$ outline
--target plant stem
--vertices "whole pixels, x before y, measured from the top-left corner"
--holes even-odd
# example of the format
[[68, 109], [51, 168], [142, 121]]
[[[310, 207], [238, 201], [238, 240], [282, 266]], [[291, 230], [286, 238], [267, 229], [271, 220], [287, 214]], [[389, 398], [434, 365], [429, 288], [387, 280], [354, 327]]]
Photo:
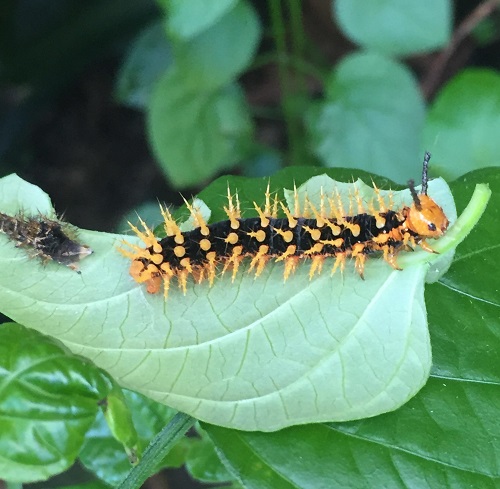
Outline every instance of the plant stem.
[[[293, 88], [291, 82], [291, 75], [288, 69], [285, 61], [288, 57], [286, 43], [286, 32], [281, 3], [281, 0], [269, 0], [270, 13], [273, 35], [278, 55], [278, 69], [281, 92], [281, 103], [288, 136], [288, 157], [287, 159], [290, 164], [298, 164], [301, 159], [301, 152], [300, 122], [295, 113], [293, 104], [294, 100]], [[291, 3], [298, 6], [294, 8], [295, 16], [300, 15], [300, 10], [301, 2], [295, 0]], [[300, 9], [297, 15], [296, 8]]]
[[256, 56], [250, 69], [255, 70], [263, 66], [268, 64], [281, 62], [292, 68], [296, 71], [315, 79], [324, 86], [327, 82], [328, 72], [322, 70], [313, 64], [302, 58], [297, 58], [291, 55], [279, 56], [273, 52]]
[[178, 440], [193, 426], [197, 420], [186, 414], [178, 412], [171, 420], [156, 436], [151, 442], [145, 451], [139, 464], [132, 469], [124, 480], [118, 487], [118, 489], [139, 489], [146, 479], [155, 473], [159, 464]]
[[[289, 9], [290, 13], [292, 40], [292, 59], [300, 60], [304, 59], [304, 48], [305, 42], [302, 18], [301, 1], [291, 1]], [[295, 76], [297, 90], [301, 93], [305, 93], [306, 86], [305, 79], [302, 73], [298, 72]]]

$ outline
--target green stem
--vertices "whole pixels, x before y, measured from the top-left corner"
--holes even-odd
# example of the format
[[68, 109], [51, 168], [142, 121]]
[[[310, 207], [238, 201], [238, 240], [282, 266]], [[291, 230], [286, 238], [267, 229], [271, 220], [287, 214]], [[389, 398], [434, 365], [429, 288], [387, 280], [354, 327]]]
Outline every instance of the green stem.
[[197, 420], [186, 414], [178, 412], [171, 420], [151, 442], [145, 451], [139, 464], [132, 469], [124, 480], [118, 487], [118, 489], [139, 489], [146, 479], [155, 473], [159, 464], [175, 444], [194, 424]]
[[322, 70], [313, 64], [301, 58], [297, 58], [293, 55], [289, 55], [281, 56], [274, 52], [272, 52], [256, 56], [250, 69], [254, 70], [271, 63], [282, 63], [298, 72], [316, 79], [318, 81], [325, 86], [329, 73]]
[[[305, 39], [302, 18], [302, 2], [294, 0], [289, 5], [292, 39], [292, 50], [293, 58], [299, 60], [305, 58], [304, 53]], [[296, 87], [297, 91], [303, 94], [306, 92], [306, 82], [303, 73], [299, 72], [295, 74]]]
[[270, 13], [273, 35], [278, 55], [278, 70], [281, 92], [281, 103], [288, 136], [288, 161], [292, 164], [297, 164], [300, 157], [300, 130], [293, 109], [293, 93], [289, 70], [284, 60], [288, 57], [286, 43], [286, 32], [281, 3], [281, 0], [269, 0]]

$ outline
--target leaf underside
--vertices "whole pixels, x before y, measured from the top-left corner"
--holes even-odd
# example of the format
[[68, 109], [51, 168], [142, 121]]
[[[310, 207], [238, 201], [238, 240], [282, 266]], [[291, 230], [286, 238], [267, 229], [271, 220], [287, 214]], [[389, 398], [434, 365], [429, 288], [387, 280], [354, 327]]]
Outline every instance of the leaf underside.
[[[308, 280], [308, 265], [303, 265], [284, 285], [282, 264], [268, 265], [258, 280], [243, 270], [232, 284], [229, 274], [217, 279], [214, 286], [191, 284], [185, 297], [179, 290], [172, 290], [166, 302], [161, 295], [150, 295], [128, 276], [129, 262], [117, 253], [116, 248], [123, 236], [81, 230], [79, 240], [94, 249], [94, 254], [81, 263], [81, 274], [52, 263], [43, 266], [0, 234], [0, 311], [17, 321], [59, 339], [74, 352], [89, 358], [113, 375], [122, 385], [212, 424], [245, 430], [271, 431], [297, 424], [325, 421], [344, 421], [372, 416], [396, 409], [413, 396], [426, 382], [432, 362], [423, 291], [430, 253], [421, 263], [407, 267], [403, 272], [395, 271], [380, 259], [369, 260], [363, 282], [349, 264], [344, 273], [330, 276], [328, 259], [321, 276]], [[50, 203], [45, 195], [14, 175], [0, 180], [0, 211], [14, 213], [22, 208], [27, 212], [51, 213]], [[429, 189], [453, 221], [455, 213], [449, 189], [442, 180], [434, 180]], [[311, 200], [326, 184], [324, 179], [309, 183], [308, 195]], [[395, 200], [410, 196], [396, 193]]]

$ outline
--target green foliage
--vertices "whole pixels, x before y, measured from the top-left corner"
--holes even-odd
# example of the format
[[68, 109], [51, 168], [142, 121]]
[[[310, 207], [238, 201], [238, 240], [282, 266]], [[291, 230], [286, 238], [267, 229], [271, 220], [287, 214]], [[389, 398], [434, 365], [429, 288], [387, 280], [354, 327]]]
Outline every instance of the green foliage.
[[433, 365], [430, 379], [418, 395], [396, 411], [373, 418], [348, 423], [315, 425], [291, 428], [270, 434], [240, 432], [213, 426], [203, 425], [231, 470], [239, 476], [246, 488], [346, 487], [445, 488], [498, 488], [500, 477], [497, 464], [500, 454], [500, 431], [497, 420], [500, 415], [498, 399], [500, 386], [498, 293], [500, 282], [498, 271], [499, 249], [496, 236], [495, 224], [500, 218], [500, 172], [493, 168], [469, 174], [452, 185], [458, 209], [463, 209], [476, 181], [490, 181], [492, 199], [484, 216], [466, 240], [458, 247], [454, 263], [448, 273], [436, 283], [425, 288], [433, 353]]
[[435, 161], [435, 171], [448, 178], [453, 179], [471, 169], [493, 166], [500, 166], [500, 141], [498, 137], [500, 130], [500, 76], [496, 71], [481, 69], [468, 69], [451, 81], [438, 95], [429, 113], [424, 133], [425, 147], [433, 152], [433, 167]]
[[0, 428], [2, 440], [0, 447], [0, 473], [4, 479], [20, 482], [45, 479], [66, 469], [73, 463], [81, 447], [86, 433], [93, 422], [99, 408], [98, 402], [106, 397], [111, 389], [112, 381], [106, 374], [84, 359], [71, 356], [55, 340], [13, 323], [6, 323], [0, 326]]
[[216, 2], [210, 3], [203, 0], [170, 0], [167, 6], [169, 15], [167, 20], [168, 32], [173, 38], [185, 40], [191, 39], [213, 25], [218, 21], [233, 8], [237, 5], [242, 5], [236, 0], [219, 0]]
[[[367, 266], [365, 283], [354, 275], [330, 278], [327, 271], [309, 283], [305, 266], [283, 287], [281, 266], [268, 266], [259, 281], [241, 273], [233, 285], [226, 276], [209, 291], [206, 285], [191, 285], [186, 298], [174, 289], [166, 304], [160, 296], [150, 296], [128, 276], [128, 262], [114, 251], [122, 236], [81, 230], [79, 237], [96, 252], [82, 263], [82, 275], [53, 263], [42, 265], [0, 234], [0, 310], [32, 329], [8, 322], [0, 327], [0, 477], [14, 483], [47, 479], [79, 461], [95, 479], [75, 487], [98, 489], [123, 482], [135, 459], [145, 453], [136, 483], [163, 467], [186, 466], [194, 479], [233, 488], [382, 487], [500, 488], [499, 386], [500, 382], [498, 292], [500, 285], [498, 236], [500, 181], [498, 166], [499, 76], [496, 70], [465, 70], [449, 81], [428, 107], [418, 89], [416, 75], [423, 75], [420, 63], [394, 59], [443, 48], [450, 38], [452, 1], [340, 0], [331, 3], [331, 18], [360, 49], [332, 65], [304, 32], [301, 3], [268, 0], [258, 16], [250, 0], [156, 0], [162, 11], [147, 1], [94, 0], [81, 3], [64, 0], [49, 10], [35, 2], [7, 2], [2, 19], [1, 82], [30, 88], [18, 111], [0, 111], [1, 152], [31, 116], [31, 107], [45, 107], [45, 99], [93, 60], [108, 56], [145, 26], [131, 45], [117, 80], [116, 97], [121, 103], [145, 111], [150, 146], [167, 178], [178, 187], [195, 186], [238, 164], [247, 175], [265, 175], [285, 165], [319, 162], [338, 181], [351, 181], [354, 173], [370, 183], [371, 176], [351, 168], [367, 170], [401, 183], [416, 175], [424, 148], [433, 152], [431, 173], [448, 178], [458, 213], [462, 213], [477, 183], [489, 183], [493, 197], [482, 219], [458, 248], [448, 272], [449, 254], [477, 218], [468, 214], [435, 246], [447, 260], [421, 252], [399, 257], [406, 270], [401, 274], [376, 261]], [[254, 200], [260, 203], [268, 179], [219, 178], [200, 194], [215, 221], [225, 218], [221, 208], [228, 183], [238, 191], [247, 216]], [[48, 197], [39, 189], [10, 176], [1, 183], [0, 211], [55, 215]], [[240, 76], [275, 63], [280, 92], [276, 107], [256, 107], [255, 96], [245, 100], [251, 78]], [[272, 189], [282, 191], [321, 175], [326, 170], [296, 167], [282, 170], [271, 181]], [[285, 125], [287, 144], [274, 149], [255, 141], [256, 122], [277, 120]], [[498, 37], [494, 22], [488, 18], [474, 33], [486, 44]], [[196, 421], [153, 399], [178, 407], [205, 421], [193, 437], [179, 438]], [[270, 430], [293, 424], [336, 419], [351, 420], [293, 426], [274, 433], [244, 432], [233, 428]], [[337, 351], [325, 331], [343, 333], [345, 341]], [[120, 390], [103, 367], [121, 383], [149, 395]], [[430, 188], [448, 201], [449, 196], [438, 179]], [[36, 19], [25, 32], [16, 29], [22, 18]], [[338, 392], [352, 403], [344, 410], [338, 405]], [[387, 189], [391, 182], [374, 177], [378, 185]], [[341, 315], [369, 319], [352, 323]], [[312, 196], [325, 180], [308, 189]], [[223, 375], [236, 379], [225, 386]]]
[[[174, 182], [180, 186], [189, 186], [208, 178], [218, 171], [232, 166], [236, 158], [242, 157], [247, 149], [252, 133], [252, 124], [247, 112], [243, 95], [237, 84], [206, 92], [197, 90], [183, 72], [173, 69], [166, 73], [158, 83], [152, 96], [148, 122], [153, 147], [163, 162], [162, 166]], [[188, 165], [178, 164], [186, 157], [189, 161]]]
[[[175, 39], [171, 39], [176, 62], [159, 78], [150, 101], [148, 123], [151, 144], [165, 173], [177, 187], [193, 186], [222, 170], [233, 166], [250, 154], [253, 128], [249, 112], [236, 79], [248, 66], [255, 52], [260, 36], [260, 25], [256, 14], [246, 1], [230, 2], [220, 2], [204, 6], [194, 17], [200, 22], [193, 22], [192, 12], [197, 9], [199, 1], [191, 0], [187, 2], [172, 2], [172, 15], [169, 19], [168, 29]], [[121, 79], [122, 85], [126, 84], [127, 73], [123, 72]]]
[[449, 41], [450, 33], [452, 6], [450, 0], [421, 0], [417, 2], [394, 0], [334, 0], [332, 4], [335, 15], [342, 29], [351, 40], [367, 49], [380, 52], [387, 55], [402, 56], [434, 50], [443, 46]]
[[[443, 476], [458, 480], [483, 482], [496, 477], [494, 469], [480, 470], [476, 465], [484, 458], [478, 455], [461, 460], [462, 446], [457, 440], [465, 440], [474, 447], [473, 454], [481, 454], [487, 444], [489, 451], [496, 442], [495, 429], [482, 428], [497, 416], [496, 405], [491, 399], [496, 393], [499, 372], [494, 372], [498, 364], [479, 359], [495, 355], [497, 338], [489, 332], [499, 326], [494, 303], [486, 323], [479, 319], [485, 313], [470, 299], [475, 296], [480, 303], [491, 301], [491, 297], [483, 297], [487, 288], [481, 278], [494, 268], [498, 255], [492, 245], [495, 239], [491, 228], [498, 218], [498, 196], [500, 192], [500, 179], [497, 170], [485, 170], [469, 176], [453, 185], [461, 210], [469, 198], [475, 182], [489, 181], [493, 191], [494, 200], [476, 229], [465, 242], [471, 247], [485, 251], [473, 253], [458, 254], [458, 264], [463, 261], [466, 268], [478, 271], [473, 275], [464, 271], [455, 272], [453, 268], [433, 286], [432, 292], [427, 294], [432, 338], [437, 338], [438, 350], [435, 355], [432, 377], [420, 394], [393, 413], [354, 423], [330, 425], [314, 425], [286, 430], [276, 435], [246, 434], [205, 424], [204, 428], [215, 444], [232, 474], [243, 480], [244, 487], [257, 487], [271, 473], [283, 488], [288, 481], [297, 478], [297, 485], [306, 471], [308, 476], [329, 479], [343, 475], [331, 472], [340, 465], [347, 452], [340, 447], [349, 447], [351, 456], [356, 454], [356, 468], [346, 465], [345, 477], [356, 477], [366, 481], [371, 466], [360, 462], [363, 453], [379, 461], [381, 479], [401, 476], [400, 470], [412, 470], [418, 478], [428, 471], [436, 471], [436, 480]], [[2, 268], [5, 272], [5, 279], [0, 286], [2, 311], [63, 340], [75, 351], [95, 359], [97, 363], [117, 375], [122, 384], [129, 385], [138, 372], [136, 387], [146, 391], [153, 386], [153, 378], [147, 372], [157, 369], [149, 358], [164, 350], [157, 350], [158, 344], [168, 345], [159, 335], [161, 330], [168, 332], [166, 326], [158, 327], [179, 304], [197, 297], [195, 303], [200, 304], [202, 297], [199, 293], [193, 294], [198, 286], [194, 285], [185, 298], [175, 290], [165, 305], [161, 296], [145, 297], [143, 288], [127, 280], [127, 262], [119, 258], [115, 252], [111, 252], [116, 237], [81, 231], [80, 236], [95, 248], [96, 255], [82, 262], [82, 276], [50, 263], [44, 268], [32, 261], [27, 260], [22, 250], [13, 250], [11, 244], [2, 237]], [[102, 434], [103, 426], [101, 420], [87, 435], [80, 457], [87, 467], [101, 479], [114, 483], [124, 476], [127, 466], [125, 453], [120, 450], [118, 442]], [[178, 445], [174, 454], [175, 462], [166, 461], [163, 465], [176, 465], [187, 459], [194, 475], [203, 479], [224, 479], [228, 477], [213, 457], [213, 448], [205, 437], [203, 443], [196, 441], [190, 446]], [[128, 404], [141, 437], [149, 438], [171, 415], [166, 408], [157, 407], [152, 401], [131, 402], [128, 395]], [[388, 354], [393, 345], [401, 351], [398, 341], [407, 342], [410, 338], [402, 327], [402, 319], [390, 314], [395, 320], [390, 339], [384, 340], [384, 360], [377, 362], [375, 355], [372, 360], [379, 365], [359, 370], [361, 375], [369, 375], [370, 370], [381, 373], [380, 367], [388, 363]], [[370, 311], [377, 323], [370, 330], [381, 332], [380, 318], [395, 310], [393, 305], [382, 306], [386, 298], [401, 305], [403, 291], [411, 287], [405, 283], [393, 289], [385, 299], [382, 292], [370, 307], [383, 307], [381, 312]], [[45, 212], [43, 193], [38, 194], [27, 186], [26, 201], [22, 200], [24, 185], [9, 177], [6, 195], [15, 196], [29, 207], [39, 207]], [[334, 288], [330, 290], [327, 285], [339, 282], [328, 277], [302, 282], [300, 275], [289, 281], [290, 290], [298, 288], [314, 288], [314, 295], [321, 294], [323, 287], [331, 299]], [[202, 322], [196, 323], [198, 341], [219, 341], [213, 336], [215, 323], [207, 321], [206, 312], [198, 311]], [[252, 185], [250, 180], [239, 179], [238, 183], [243, 201], [261, 194], [266, 182], [261, 180]], [[364, 282], [356, 278], [358, 283], [370, 284], [384, 291], [387, 286], [379, 284], [379, 277], [384, 277], [383, 268], [374, 263], [366, 270], [368, 279]], [[433, 465], [437, 449], [434, 440], [435, 422], [441, 427], [440, 438], [448, 469]], [[181, 320], [183, 333], [176, 338], [175, 327], [177, 320], [171, 323], [172, 332], [169, 341], [177, 344], [173, 351], [189, 344], [187, 323]], [[318, 462], [296, 472], [296, 464], [281, 465], [295, 457], [295, 449], [303, 451], [302, 457], [317, 458]], [[416, 348], [427, 347], [425, 323], [415, 331], [417, 342], [413, 344], [411, 358], [415, 359]], [[300, 410], [308, 407], [306, 401], [310, 394], [297, 392], [295, 398], [291, 397], [288, 409]], [[288, 171], [283, 173], [282, 184], [293, 180], [293, 174], [306, 179], [318, 170], [305, 169], [297, 172]], [[204, 192], [205, 201], [220, 201], [221, 181]], [[395, 458], [395, 451], [404, 450], [401, 468], [395, 471], [387, 465], [387, 460]], [[260, 288], [261, 279], [245, 284], [243, 278], [239, 288], [245, 291], [244, 298], [248, 300], [254, 287]], [[197, 368], [193, 365], [191, 381], [183, 378], [180, 383], [184, 392], [190, 382], [198, 382], [200, 361]], [[403, 273], [389, 271], [390, 275], [412, 278], [413, 272], [419, 274], [422, 266], [410, 267]], [[270, 336], [274, 349], [282, 349], [292, 345], [294, 335], [286, 334], [287, 342], [282, 344]], [[13, 284], [12, 276], [28, 276], [23, 267], [30, 270], [29, 288], [28, 282]], [[179, 363], [169, 358], [166, 364], [168, 369], [160, 372], [162, 379], [167, 379], [173, 366]], [[314, 310], [308, 309], [306, 300], [301, 306], [309, 315], [308, 329], [314, 326]], [[325, 388], [326, 376], [321, 374], [323, 384], [318, 384], [316, 396], [331, 390], [332, 386]], [[145, 427], [141, 424], [154, 417], [144, 414], [144, 409], [154, 409], [156, 419]], [[371, 333], [369, 329], [360, 336], [357, 331], [353, 337], [363, 344]], [[443, 292], [450, 295], [446, 300], [449, 308], [443, 315], [444, 304], [438, 295]], [[411, 364], [407, 381], [419, 371], [425, 376], [425, 372]], [[321, 463], [320, 451], [334, 458], [328, 465]], [[301, 340], [294, 353], [296, 359], [305, 353], [300, 351], [307, 343]], [[126, 358], [121, 375], [115, 367], [122, 355]], [[2, 209], [8, 208], [14, 213], [20, 201], [9, 204], [2, 203]], [[457, 341], [457, 328], [461, 323], [460, 334], [466, 333], [474, 336]], [[208, 293], [214, 307], [218, 296], [230, 293], [230, 288], [222, 294]], [[282, 291], [274, 291], [266, 300], [279, 301]], [[281, 282], [281, 270], [275, 279], [271, 272], [266, 283]], [[245, 451], [241, 452], [228, 449], [235, 444], [243, 443]], [[324, 297], [314, 304], [320, 310], [329, 302]], [[69, 328], [65, 326], [76, 313], [80, 319]], [[80, 442], [71, 454], [71, 461], [76, 456], [83, 440], [79, 437]], [[146, 362], [140, 353], [145, 349], [150, 352]], [[345, 367], [347, 359], [359, 349], [359, 344], [344, 359]], [[291, 318], [279, 320], [285, 328], [290, 323]], [[200, 305], [188, 307], [186, 302], [183, 315]], [[224, 414], [222, 406], [214, 410], [214, 415]], [[314, 199], [314, 186], [310, 186], [307, 193]], [[380, 453], [380, 440], [384, 440], [385, 451]], [[255, 349], [261, 356], [266, 352], [256, 345]], [[464, 469], [468, 470], [465, 480], [459, 477]], [[105, 279], [99, 271], [104, 269], [108, 272]], [[121, 351], [115, 348], [119, 343], [126, 348]], [[22, 474], [23, 480], [32, 480], [29, 475]], [[150, 329], [147, 317], [154, 318]], [[471, 370], [463, 370], [463, 365], [471, 365]], [[272, 417], [260, 421], [274, 423]], [[162, 311], [154, 312], [155, 302]], [[265, 300], [261, 299], [260, 308], [265, 308]], [[357, 362], [366, 365], [367, 357]], [[476, 402], [473, 406], [468, 402], [472, 397]], [[421, 448], [414, 448], [416, 442], [421, 443]], [[325, 438], [330, 448], [325, 451]], [[393, 426], [400, 426], [395, 435]], [[255, 439], [261, 440], [262, 444], [254, 444]], [[62, 279], [66, 287], [59, 287]], [[451, 418], [447, 415], [450, 411], [455, 415]], [[285, 443], [282, 436], [290, 436]], [[58, 470], [68, 465], [67, 460]], [[396, 341], [396, 334], [401, 335], [400, 340]], [[91, 423], [86, 423], [84, 433]], [[249, 342], [247, 348], [255, 348]], [[148, 394], [154, 396], [153, 388]], [[341, 304], [350, 304], [350, 299]], [[332, 378], [333, 370], [327, 375]], [[247, 305], [257, 299], [250, 299]], [[142, 362], [147, 368], [140, 368]], [[424, 307], [420, 301], [418, 308]], [[11, 348], [12, 339], [7, 347]]]
[[343, 59], [326, 80], [326, 91], [324, 100], [312, 104], [308, 113], [307, 124], [313, 149], [325, 166], [359, 168], [386, 175], [399, 183], [404, 183], [410, 178], [418, 164], [416, 158], [420, 151], [420, 136], [424, 122], [425, 109], [423, 100], [415, 80], [409, 71], [402, 65], [381, 55], [365, 53], [356, 53]]
[[159, 22], [149, 26], [139, 35], [133, 44], [127, 57], [121, 68], [116, 85], [115, 95], [119, 102], [130, 107], [145, 109], [149, 102], [151, 92], [156, 82], [172, 63], [172, 55], [170, 45], [165, 37], [163, 22]]
[[[131, 466], [130, 460], [120, 443], [112, 434], [103, 414], [99, 413], [94, 423], [87, 433], [79, 455], [79, 459], [83, 465], [100, 479], [113, 486], [121, 482], [130, 470]], [[138, 443], [138, 454], [142, 453], [150, 441], [176, 413], [169, 407], [157, 403], [134, 392], [124, 391], [127, 406], [129, 410], [128, 415], [132, 415], [135, 428], [140, 436]], [[165, 467], [178, 467], [184, 464], [187, 452], [190, 446], [190, 441], [186, 438], [179, 442], [165, 458], [157, 465], [156, 470]], [[117, 418], [117, 426], [125, 425], [123, 418]]]
[[[259, 280], [242, 271], [233, 282], [229, 274], [217, 280], [214, 286], [191, 284], [186, 295], [173, 289], [166, 304], [161, 296], [145, 296], [144, 287], [125, 279], [129, 262], [111, 251], [124, 236], [97, 235], [81, 232], [79, 238], [95, 250], [95, 255], [82, 262], [82, 276], [56, 266], [34, 272], [32, 263], [22, 259], [24, 251], [15, 249], [8, 241], [2, 254], [2, 312], [22, 323], [58, 338], [75, 352], [85, 355], [110, 372], [121, 384], [208, 422], [238, 429], [270, 431], [287, 426], [309, 422], [350, 420], [378, 414], [397, 408], [415, 394], [425, 382], [430, 368], [430, 350], [422, 291], [428, 263], [442, 257], [422, 251], [411, 256], [416, 263], [403, 273], [393, 270], [381, 260], [371, 260], [364, 273], [370, 279], [363, 281], [350, 267], [340, 280], [332, 280], [327, 272], [313, 280], [309, 280], [307, 267], [300, 267], [287, 287], [283, 287], [283, 264], [269, 265]], [[335, 187], [344, 199], [346, 208], [354, 185], [337, 183], [325, 176], [307, 180], [298, 190], [302, 203], [306, 194], [318, 209], [320, 190], [330, 195]], [[443, 181], [434, 180], [429, 190], [443, 206], [451, 221], [456, 217], [449, 191]], [[374, 198], [373, 188], [357, 183], [358, 193], [368, 202]], [[25, 191], [23, 182], [7, 177], [7, 185], [16, 186], [20, 198]], [[31, 268], [29, 289], [23, 281], [13, 285], [12, 277], [26, 275]], [[411, 201], [410, 192], [406, 190], [394, 195], [395, 202]], [[242, 189], [259, 188], [263, 182], [239, 181]], [[73, 326], [61, 329], [60, 324], [68, 324], [75, 313], [80, 318]], [[240, 198], [243, 209], [252, 206], [242, 191]], [[379, 318], [392, 308], [391, 316], [379, 326]], [[36, 302], [24, 311], [19, 310], [19, 303]], [[393, 300], [402, 304], [398, 310], [391, 307]], [[62, 290], [59, 284], [63, 273], [66, 286]], [[221, 199], [214, 209], [223, 209]], [[202, 364], [206, 375], [198, 375]], [[279, 186], [278, 176], [273, 184]]]

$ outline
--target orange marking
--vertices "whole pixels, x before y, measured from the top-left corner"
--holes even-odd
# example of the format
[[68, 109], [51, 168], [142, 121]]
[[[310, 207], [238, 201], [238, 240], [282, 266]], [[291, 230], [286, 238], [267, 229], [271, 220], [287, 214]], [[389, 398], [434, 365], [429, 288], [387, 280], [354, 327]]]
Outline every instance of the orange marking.
[[276, 233], [276, 234], [281, 236], [286, 243], [288, 243], [292, 241], [294, 236], [292, 231], [288, 230], [284, 231], [283, 230], [278, 228], [274, 228], [274, 230]]
[[293, 229], [297, 224], [297, 219], [294, 217], [292, 215], [290, 211], [284, 204], [280, 202], [281, 207], [287, 218], [289, 227]]
[[209, 236], [209, 229], [206, 222], [203, 217], [200, 211], [197, 207], [194, 207], [183, 197], [184, 202], [192, 217], [195, 224], [195, 227], [200, 229], [200, 233], [204, 236]]
[[266, 237], [266, 235], [265, 231], [261, 229], [262, 230], [247, 232], [247, 235], [255, 239], [259, 242], [261, 242], [265, 241]]
[[311, 237], [314, 241], [318, 241], [321, 237], [321, 231], [318, 229], [309, 227], [304, 225], [303, 228], [306, 231], [311, 235]]
[[185, 248], [182, 246], [176, 246], [173, 251], [176, 256], [180, 258], [184, 256], [186, 252]]
[[309, 269], [309, 279], [311, 280], [317, 272], [318, 276], [321, 272], [323, 264], [325, 257], [322, 255], [312, 256], [310, 271]]
[[285, 262], [284, 275], [284, 281], [286, 281], [291, 274], [295, 272], [297, 266], [300, 260], [300, 256], [289, 256], [284, 260]]
[[334, 235], [336, 236], [340, 234], [342, 229], [340, 229], [342, 228], [335, 223], [335, 222], [328, 220], [326, 220], [326, 224], [331, 230], [333, 234]]
[[217, 258], [216, 253], [217, 252], [214, 251], [207, 253], [206, 257], [208, 262], [208, 276], [209, 284], [211, 287], [213, 283], [215, 278], [216, 272]]
[[230, 234], [225, 238], [225, 242], [226, 242], [233, 245], [237, 244], [239, 239], [237, 234], [233, 232], [232, 233], [228, 233]]
[[269, 214], [266, 215], [265, 209], [264, 212], [254, 201], [254, 207], [258, 213], [259, 216], [261, 220], [261, 226], [262, 228], [266, 228], [269, 225], [270, 221], [268, 217]]
[[206, 239], [202, 239], [199, 244], [201, 249], [204, 251], [208, 251], [211, 247], [211, 243], [210, 240], [205, 238]]
[[331, 240], [322, 240], [319, 242], [325, 245], [330, 245], [335, 247], [340, 248], [344, 242], [345, 241], [341, 238], [337, 238], [339, 239]]
[[295, 254], [296, 250], [296, 245], [289, 245], [284, 253], [275, 260], [277, 262], [285, 260], [286, 258]]
[[317, 243], [316, 243], [309, 249], [305, 251], [304, 250], [304, 255], [311, 255], [319, 253], [323, 250], [324, 244], [323, 244], [319, 242]]
[[223, 208], [230, 222], [230, 227], [235, 230], [239, 228], [240, 224], [238, 220], [241, 216], [239, 199], [237, 191], [234, 196], [236, 201], [236, 206], [233, 200], [233, 195], [231, 195], [229, 185], [227, 191], [228, 206]]
[[250, 263], [249, 271], [256, 269], [255, 273], [255, 277], [259, 276], [262, 272], [269, 258], [267, 254], [269, 250], [269, 245], [260, 245], [259, 250], [252, 259]]
[[178, 244], [184, 244], [184, 238], [181, 232], [179, 227], [166, 207], [164, 208], [160, 203], [160, 211], [164, 220], [164, 229], [167, 236], [175, 236], [175, 242]]

